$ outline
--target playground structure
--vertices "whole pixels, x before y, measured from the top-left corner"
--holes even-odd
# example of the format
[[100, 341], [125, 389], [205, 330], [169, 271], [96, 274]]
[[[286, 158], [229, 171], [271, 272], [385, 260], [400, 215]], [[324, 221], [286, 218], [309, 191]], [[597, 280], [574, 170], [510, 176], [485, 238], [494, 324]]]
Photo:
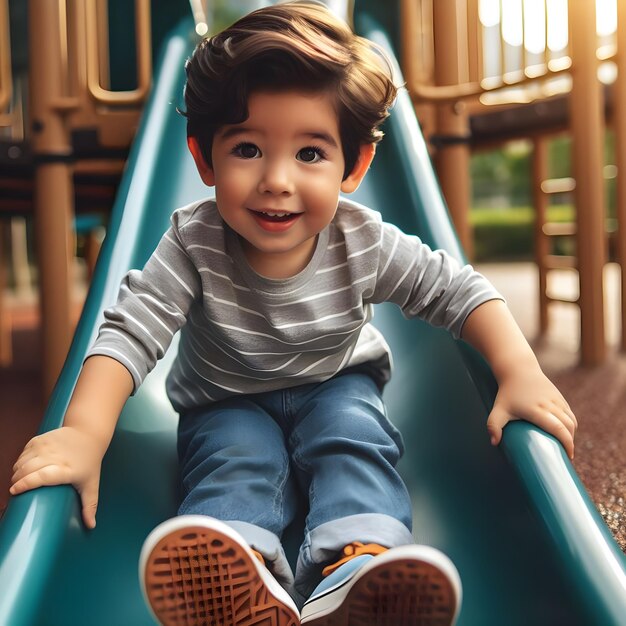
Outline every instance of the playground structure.
[[[128, 51], [130, 58], [136, 58], [136, 89], [114, 90], [110, 89], [109, 24], [108, 2], [53, 2], [39, 1], [15, 3], [11, 6], [27, 30], [29, 49], [21, 51], [21, 57], [28, 56], [28, 71], [20, 67], [19, 80], [12, 81], [8, 0], [0, 3], [0, 32], [4, 33], [0, 83], [1, 125], [6, 128], [2, 138], [2, 158], [5, 174], [0, 179], [6, 199], [2, 204], [3, 213], [33, 215], [36, 234], [40, 298], [43, 332], [42, 356], [46, 397], [50, 393], [66, 356], [72, 336], [70, 323], [71, 261], [74, 254], [76, 227], [89, 230], [109, 212], [124, 164], [151, 83], [152, 71], [150, 0], [137, 0], [134, 4], [135, 15], [126, 16], [135, 26], [135, 49]], [[0, 358], [5, 362], [11, 358], [5, 311], [0, 300], [0, 319], [4, 320], [0, 334]], [[91, 254], [97, 256], [97, 242], [92, 238], [89, 242], [95, 249]], [[28, 92], [28, 108], [23, 97]]]
[[[579, 298], [568, 301], [581, 307], [581, 363], [588, 365], [602, 364], [607, 355], [604, 322], [603, 270], [607, 260], [607, 237], [603, 147], [605, 127], [608, 123], [614, 130], [617, 177], [617, 229], [614, 235], [617, 260], [622, 268], [626, 255], [626, 26], [626, 2], [608, 3], [602, 0], [523, 2], [432, 0], [402, 0], [402, 60], [408, 86], [427, 137], [432, 145], [439, 179], [459, 236], [466, 250], [471, 251], [471, 233], [469, 225], [469, 160], [471, 151], [521, 137], [533, 141], [532, 185], [535, 214], [535, 255], [539, 276], [539, 328], [544, 333], [548, 327], [548, 304], [559, 298], [548, 297], [547, 280], [549, 270], [566, 268], [578, 274]], [[568, 134], [572, 139], [573, 181], [547, 180], [547, 141], [556, 134]], [[546, 221], [550, 194], [573, 189], [576, 215], [575, 224], [557, 224]], [[551, 239], [565, 236], [575, 238], [576, 256], [553, 255]], [[622, 272], [621, 326], [626, 329], [626, 273]], [[599, 34], [599, 19], [615, 24], [612, 32]], [[606, 68], [613, 76], [603, 84], [601, 74]], [[626, 348], [626, 336], [622, 330], [620, 349]]]
[[[415, 502], [415, 526], [418, 539], [447, 551], [458, 566], [465, 584], [465, 604], [458, 626], [509, 624], [619, 625], [626, 611], [626, 560], [581, 485], [567, 457], [556, 441], [526, 423], [508, 426], [501, 449], [491, 449], [483, 426], [494, 395], [494, 383], [484, 363], [463, 344], [423, 324], [403, 322], [396, 310], [380, 306], [376, 318], [396, 356], [396, 374], [387, 394], [390, 414], [410, 444], [402, 469]], [[89, 534], [81, 528], [75, 493], [67, 486], [42, 489], [13, 498], [0, 525], [0, 624], [75, 624], [88, 624], [151, 623], [139, 594], [135, 564], [142, 539], [155, 524], [174, 513], [176, 500], [174, 435], [176, 419], [164, 395], [163, 380], [172, 357], [172, 349], [135, 397], [128, 402], [105, 462], [97, 530]], [[120, 278], [131, 267], [140, 267], [165, 229], [172, 209], [205, 194], [184, 143], [184, 122], [173, 108], [180, 103], [184, 61], [195, 41], [194, 31], [201, 22], [183, 18], [191, 11], [181, 2], [180, 25], [160, 38], [160, 53], [149, 98], [136, 134], [107, 228], [108, 233], [74, 340], [41, 426], [42, 432], [60, 425], [83, 358], [97, 328], [103, 309], [115, 299]], [[355, 199], [383, 211], [385, 218], [462, 260], [463, 254], [451, 225], [410, 100], [402, 93], [392, 115], [375, 164]], [[400, 53], [400, 5], [357, 0], [354, 7], [354, 28], [387, 48], [393, 56]], [[61, 160], [52, 148], [41, 151], [37, 169], [53, 164], [67, 181], [69, 153]], [[72, 221], [65, 221], [66, 242], [58, 256], [67, 272]], [[467, 149], [467, 143], [444, 140], [446, 150]], [[33, 11], [46, 2], [30, 0]], [[99, 84], [109, 89], [102, 70]], [[114, 106], [101, 104], [99, 114]], [[50, 35], [43, 27], [37, 37]], [[45, 201], [38, 210], [51, 210]]]

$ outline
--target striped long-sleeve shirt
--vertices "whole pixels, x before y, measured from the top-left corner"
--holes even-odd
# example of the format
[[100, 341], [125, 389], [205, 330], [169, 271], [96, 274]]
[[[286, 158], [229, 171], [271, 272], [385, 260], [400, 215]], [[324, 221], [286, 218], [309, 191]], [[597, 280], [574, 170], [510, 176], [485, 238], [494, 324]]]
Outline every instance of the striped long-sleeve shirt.
[[343, 199], [332, 222], [319, 235], [312, 259], [303, 271], [288, 279], [268, 279], [257, 274], [247, 263], [238, 236], [222, 221], [214, 201], [202, 200], [174, 212], [171, 225], [142, 271], [132, 270], [124, 277], [116, 304], [105, 311], [105, 320], [89, 356], [100, 354], [115, 358], [130, 371], [136, 390], [169, 346], [174, 334], [182, 328], [177, 356], [167, 379], [168, 397], [179, 412], [233, 395], [260, 392], [326, 380], [344, 368], [372, 362], [383, 385], [390, 376], [391, 362], [389, 349], [381, 333], [370, 324], [373, 304], [388, 301], [396, 303], [407, 318], [419, 317], [436, 326], [445, 327], [457, 338], [469, 313], [484, 301], [501, 298], [488, 281], [469, 266], [461, 266], [444, 251], [433, 251], [416, 237], [406, 235], [393, 225], [383, 222], [379, 213]]

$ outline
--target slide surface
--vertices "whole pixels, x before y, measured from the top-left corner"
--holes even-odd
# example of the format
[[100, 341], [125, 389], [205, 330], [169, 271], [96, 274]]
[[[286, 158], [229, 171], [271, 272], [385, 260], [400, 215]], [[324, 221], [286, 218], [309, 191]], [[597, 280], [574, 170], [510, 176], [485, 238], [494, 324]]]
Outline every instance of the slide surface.
[[[464, 584], [464, 603], [458, 626], [618, 626], [626, 623], [626, 560], [582, 486], [558, 442], [527, 424], [515, 423], [507, 427], [503, 443], [497, 450], [489, 445], [485, 424], [496, 386], [487, 367], [466, 345], [420, 322], [405, 320], [394, 306], [381, 305], [374, 320], [392, 346], [396, 372], [385, 393], [391, 419], [401, 429], [408, 450], [400, 466], [413, 498], [415, 539], [444, 550], [457, 565]], [[13, 498], [0, 524], [0, 624], [49, 626], [141, 626], [153, 623], [141, 599], [136, 564], [143, 539], [156, 524], [175, 513], [177, 497], [175, 431], [177, 419], [164, 394], [164, 383], [175, 345], [127, 405], [104, 463], [97, 529], [89, 533], [82, 528], [76, 493], [68, 486], [45, 488]], [[120, 279], [128, 269], [141, 267], [166, 228], [172, 210], [207, 194], [186, 151], [184, 120], [174, 109], [182, 103], [183, 65], [194, 44], [192, 23], [184, 22], [167, 38], [155, 78], [155, 86], [122, 183], [103, 251], [68, 360], [42, 423], [42, 432], [59, 426], [86, 351], [94, 338], [104, 308], [115, 300]], [[402, 94], [387, 125], [374, 166], [354, 199], [382, 212], [385, 219], [462, 259], [408, 96]], [[363, 10], [356, 15], [356, 30], [389, 49], [390, 43], [374, 17]]]

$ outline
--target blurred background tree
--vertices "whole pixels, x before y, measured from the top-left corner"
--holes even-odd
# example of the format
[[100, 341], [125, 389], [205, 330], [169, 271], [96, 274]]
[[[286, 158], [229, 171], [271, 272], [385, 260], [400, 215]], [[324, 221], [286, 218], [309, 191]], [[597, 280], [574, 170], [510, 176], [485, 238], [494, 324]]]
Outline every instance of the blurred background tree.
[[[532, 143], [524, 140], [510, 142], [500, 149], [475, 153], [471, 160], [472, 198], [471, 220], [474, 232], [474, 261], [530, 260], [534, 258], [534, 246], [533, 231], [535, 216], [532, 200], [531, 168], [532, 164]], [[572, 177], [571, 154], [571, 140], [564, 136], [557, 136], [549, 142], [549, 176], [553, 179], [563, 179]], [[607, 188], [607, 229], [610, 233], [615, 227], [615, 210], [616, 202], [614, 154], [614, 134], [607, 130], [605, 144], [605, 177]], [[568, 222], [576, 220], [571, 193], [551, 194], [548, 220], [558, 222]], [[573, 254], [573, 241], [560, 237], [555, 250], [556, 254]]]

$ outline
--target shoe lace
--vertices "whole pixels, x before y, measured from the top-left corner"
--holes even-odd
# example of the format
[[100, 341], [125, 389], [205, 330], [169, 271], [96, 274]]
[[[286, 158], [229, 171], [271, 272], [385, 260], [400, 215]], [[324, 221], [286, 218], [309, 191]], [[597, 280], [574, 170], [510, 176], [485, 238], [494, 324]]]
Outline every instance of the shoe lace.
[[352, 542], [343, 548], [342, 552], [343, 556], [337, 561], [329, 565], [323, 569], [322, 574], [325, 577], [331, 574], [345, 563], [356, 557], [367, 554], [375, 556], [389, 550], [387, 548], [375, 543], [366, 544], [359, 542]]

